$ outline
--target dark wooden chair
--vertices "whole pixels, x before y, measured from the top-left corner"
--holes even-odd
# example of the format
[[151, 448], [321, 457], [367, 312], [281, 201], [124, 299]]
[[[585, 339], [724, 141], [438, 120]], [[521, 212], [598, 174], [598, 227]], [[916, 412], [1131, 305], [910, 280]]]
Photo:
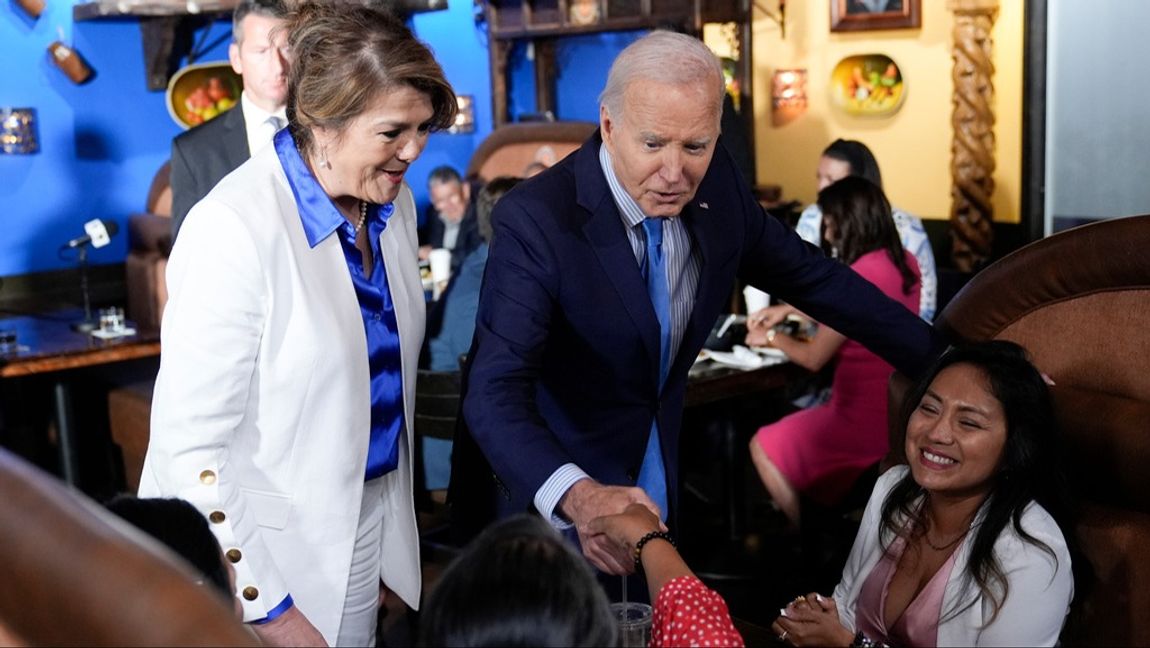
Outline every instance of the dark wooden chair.
[[234, 619], [233, 612], [215, 593], [193, 583], [195, 576], [171, 552], [72, 489], [7, 452], [0, 449], [0, 550], [0, 564], [4, 565], [4, 586], [0, 588], [0, 628], [28, 645], [143, 646], [258, 646], [255, 636]]
[[421, 539], [424, 553], [434, 559], [439, 556], [452, 557], [456, 550], [447, 539], [447, 507], [438, 504], [430, 491], [425, 488], [422, 445], [425, 438], [448, 440], [453, 439], [460, 406], [461, 372], [446, 372], [419, 370], [417, 377], [414, 414], [415, 450], [414, 455], [416, 508], [421, 514]]

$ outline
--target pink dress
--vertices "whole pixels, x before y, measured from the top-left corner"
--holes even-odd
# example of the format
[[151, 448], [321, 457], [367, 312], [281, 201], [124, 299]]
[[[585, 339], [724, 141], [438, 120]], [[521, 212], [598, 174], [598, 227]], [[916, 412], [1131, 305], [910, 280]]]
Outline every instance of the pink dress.
[[[888, 451], [887, 412], [887, 383], [894, 368], [857, 342], [847, 339], [838, 351], [831, 397], [826, 404], [797, 412], [759, 430], [755, 438], [767, 455], [795, 489], [822, 504], [831, 505], [842, 499], [864, 470], [880, 460]], [[850, 268], [915, 314], [919, 311], [919, 282], [914, 283], [907, 295], [902, 290], [902, 277], [885, 250], [877, 250], [861, 256]], [[905, 253], [906, 262], [917, 276], [919, 270], [913, 255]]]

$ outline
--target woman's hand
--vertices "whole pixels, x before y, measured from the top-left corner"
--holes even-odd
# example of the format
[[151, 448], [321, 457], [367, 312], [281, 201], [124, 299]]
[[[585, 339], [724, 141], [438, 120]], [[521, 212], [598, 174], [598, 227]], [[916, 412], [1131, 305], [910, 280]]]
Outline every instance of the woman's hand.
[[791, 305], [781, 304], [761, 309], [747, 316], [747, 327], [749, 333], [755, 333], [759, 332], [763, 333], [784, 321], [788, 315], [797, 312]]
[[603, 534], [614, 543], [626, 547], [628, 551], [633, 551], [635, 544], [646, 535], [651, 532], [667, 530], [660, 520], [648, 507], [641, 504], [631, 504], [622, 513], [599, 517], [591, 521], [589, 525], [589, 531], [595, 534]]
[[324, 647], [328, 645], [323, 637], [315, 627], [297, 607], [293, 606], [280, 616], [264, 624], [255, 625], [251, 626], [264, 645], [273, 646], [291, 647], [300, 646], [313, 646]]
[[796, 646], [835, 646], [846, 647], [852, 643], [855, 634], [840, 623], [836, 602], [831, 598], [811, 593], [804, 597], [800, 596], [790, 603], [783, 610], [772, 626], [772, 630], [784, 641]]

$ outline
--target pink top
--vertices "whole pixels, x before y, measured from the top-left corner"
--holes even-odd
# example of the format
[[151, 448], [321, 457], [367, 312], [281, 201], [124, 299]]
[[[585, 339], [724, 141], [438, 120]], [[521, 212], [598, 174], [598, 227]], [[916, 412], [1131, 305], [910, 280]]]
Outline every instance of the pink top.
[[885, 553], [862, 585], [856, 608], [856, 628], [873, 641], [894, 646], [936, 646], [938, 628], [945, 588], [954, 565], [956, 550], [943, 564], [890, 628], [886, 628], [884, 616], [889, 585], [905, 546], [903, 538], [896, 538], [889, 551]]
[[695, 576], [681, 576], [666, 583], [659, 591], [655, 602], [650, 647], [655, 648], [686, 646], [718, 646], [741, 647], [745, 645], [743, 639], [734, 627], [724, 600], [719, 594], [708, 588]]

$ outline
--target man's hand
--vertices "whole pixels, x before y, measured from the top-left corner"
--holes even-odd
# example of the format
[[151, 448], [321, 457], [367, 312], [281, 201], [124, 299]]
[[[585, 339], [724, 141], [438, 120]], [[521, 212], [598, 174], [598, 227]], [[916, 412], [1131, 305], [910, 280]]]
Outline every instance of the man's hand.
[[[631, 504], [641, 504], [650, 510], [656, 517], [660, 516], [659, 508], [642, 489], [635, 487], [606, 486], [589, 479], [584, 479], [575, 483], [560, 500], [559, 507], [563, 514], [574, 523], [585, 555], [596, 568], [613, 575], [623, 575], [633, 573], [634, 569], [633, 559], [626, 546], [614, 542], [605, 534], [592, 531], [590, 525], [591, 521], [602, 516], [620, 514]], [[660, 529], [666, 529], [660, 521]]]
[[280, 616], [266, 623], [251, 626], [264, 645], [285, 647], [308, 646], [326, 647], [328, 645], [323, 637], [300, 610], [296, 606], [292, 606]]

